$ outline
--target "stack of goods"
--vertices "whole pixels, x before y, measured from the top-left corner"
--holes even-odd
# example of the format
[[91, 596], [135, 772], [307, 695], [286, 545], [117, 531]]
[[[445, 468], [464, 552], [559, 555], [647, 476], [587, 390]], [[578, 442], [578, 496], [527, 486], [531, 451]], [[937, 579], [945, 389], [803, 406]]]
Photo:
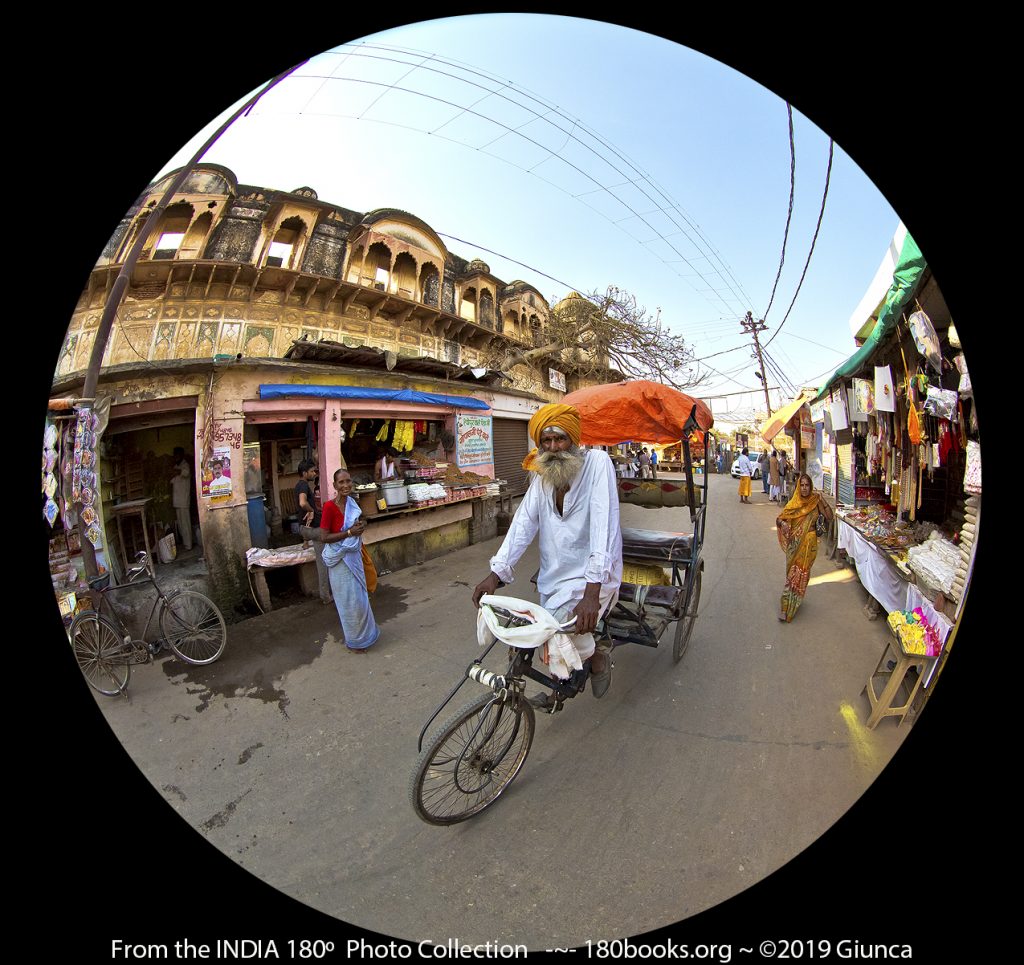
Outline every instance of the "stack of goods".
[[501, 489], [505, 482], [504, 480], [495, 480], [486, 486], [486, 495], [494, 497], [501, 495]]
[[449, 464], [445, 470], [443, 483], [451, 488], [464, 487], [486, 487], [492, 480], [488, 477], [481, 476], [470, 471], [461, 471], [455, 464]]
[[62, 535], [49, 541], [49, 565], [53, 587], [55, 591], [60, 592], [76, 589], [78, 584], [78, 571], [76, 565], [71, 561], [66, 538]]
[[418, 479], [435, 479], [444, 475], [445, 470], [435, 466], [418, 466], [410, 468], [406, 475], [412, 475]]
[[954, 595], [951, 590], [960, 560], [960, 550], [956, 545], [943, 537], [935, 530], [923, 544], [910, 548], [908, 555], [908, 566], [915, 574], [918, 583], [929, 595], [937, 590], [947, 595]]
[[961, 600], [965, 591], [976, 532], [980, 505], [980, 496], [972, 495], [966, 501], [964, 507], [964, 521], [960, 530], [960, 556], [951, 589], [951, 594], [957, 601]]
[[890, 551], [898, 551], [913, 545], [915, 541], [913, 533], [898, 523], [895, 514], [880, 505], [870, 505], [843, 514], [843, 519], [852, 525], [864, 536], [873, 543]]
[[920, 607], [912, 611], [893, 611], [888, 615], [887, 622], [906, 653], [931, 657], [938, 656], [943, 645], [937, 630], [929, 623]]
[[442, 504], [447, 501], [448, 490], [438, 483], [415, 483], [408, 486], [408, 495], [410, 503], [414, 504], [419, 508]]

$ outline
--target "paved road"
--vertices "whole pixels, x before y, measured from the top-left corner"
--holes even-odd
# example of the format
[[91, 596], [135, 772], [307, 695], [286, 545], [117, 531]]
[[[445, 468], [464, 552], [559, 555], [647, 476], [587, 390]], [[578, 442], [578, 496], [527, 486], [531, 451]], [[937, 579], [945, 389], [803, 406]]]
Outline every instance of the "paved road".
[[[738, 503], [735, 480], [712, 475], [701, 610], [687, 657], [673, 666], [669, 647], [617, 649], [612, 688], [602, 701], [582, 694], [558, 717], [542, 717], [524, 772], [497, 805], [472, 821], [450, 828], [427, 827], [412, 812], [407, 791], [419, 728], [476, 653], [470, 589], [486, 572], [494, 541], [384, 577], [374, 604], [384, 635], [370, 654], [352, 655], [339, 644], [334, 611], [310, 601], [231, 627], [227, 653], [216, 665], [190, 669], [169, 657], [132, 675], [131, 701], [100, 699], [102, 713], [130, 755], [172, 808], [218, 848], [250, 872], [316, 909], [382, 934], [409, 939], [522, 942], [534, 950], [636, 934], [694, 915], [757, 883], [812, 843], [857, 800], [894, 754], [907, 731], [888, 720], [871, 733], [862, 726], [867, 706], [861, 690], [882, 649], [887, 630], [863, 614], [864, 594], [851, 572], [819, 557], [803, 609], [791, 626], [775, 620], [784, 567], [773, 526], [778, 507], [756, 493], [750, 505]], [[624, 525], [677, 530], [686, 511], [624, 507]], [[526, 558], [519, 569], [528, 578], [536, 558]], [[473, 695], [467, 683], [456, 703]]]

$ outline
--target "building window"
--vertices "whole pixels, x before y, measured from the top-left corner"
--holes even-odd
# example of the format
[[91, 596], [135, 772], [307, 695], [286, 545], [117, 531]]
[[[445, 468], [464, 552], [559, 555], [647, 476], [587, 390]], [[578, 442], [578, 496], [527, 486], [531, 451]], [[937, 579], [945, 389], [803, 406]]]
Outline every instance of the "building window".
[[164, 232], [160, 237], [155, 247], [152, 257], [154, 259], [174, 259], [183, 241], [185, 236], [184, 232]]
[[267, 266], [276, 267], [286, 266], [289, 262], [293, 248], [293, 245], [276, 241], [271, 243], [266, 261]]

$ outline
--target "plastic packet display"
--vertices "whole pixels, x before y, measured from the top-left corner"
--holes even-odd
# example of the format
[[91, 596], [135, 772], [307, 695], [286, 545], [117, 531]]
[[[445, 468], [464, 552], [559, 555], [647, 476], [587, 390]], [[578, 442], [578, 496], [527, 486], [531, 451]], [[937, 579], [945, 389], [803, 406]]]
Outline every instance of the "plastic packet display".
[[955, 416], [957, 408], [958, 394], [956, 390], [946, 390], [929, 386], [927, 392], [927, 396], [924, 406], [925, 414], [951, 421]]

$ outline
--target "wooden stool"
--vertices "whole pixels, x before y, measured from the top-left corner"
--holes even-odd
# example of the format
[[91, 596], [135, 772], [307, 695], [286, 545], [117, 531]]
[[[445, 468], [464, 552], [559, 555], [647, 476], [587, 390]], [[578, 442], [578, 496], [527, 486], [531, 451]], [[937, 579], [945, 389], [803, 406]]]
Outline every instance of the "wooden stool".
[[145, 550], [151, 557], [146, 511], [150, 498], [144, 498], [114, 505], [111, 510], [117, 521], [118, 533], [125, 573], [134, 560], [134, 552], [137, 545], [132, 535], [133, 559], [129, 561], [122, 520], [136, 516], [140, 517]]
[[[872, 731], [883, 717], [898, 716], [900, 725], [911, 707], [928, 669], [936, 658], [921, 654], [907, 652], [897, 632], [890, 626], [894, 638], [885, 647], [876, 669], [867, 681], [864, 690], [868, 694], [871, 710], [865, 725]], [[912, 668], [917, 668], [917, 680], [911, 688], [904, 704], [900, 706], [893, 706], [907, 673]], [[876, 695], [872, 681], [878, 674], [889, 677], [880, 695]], [[882, 668], [891, 651], [896, 656], [895, 665], [891, 670]]]

